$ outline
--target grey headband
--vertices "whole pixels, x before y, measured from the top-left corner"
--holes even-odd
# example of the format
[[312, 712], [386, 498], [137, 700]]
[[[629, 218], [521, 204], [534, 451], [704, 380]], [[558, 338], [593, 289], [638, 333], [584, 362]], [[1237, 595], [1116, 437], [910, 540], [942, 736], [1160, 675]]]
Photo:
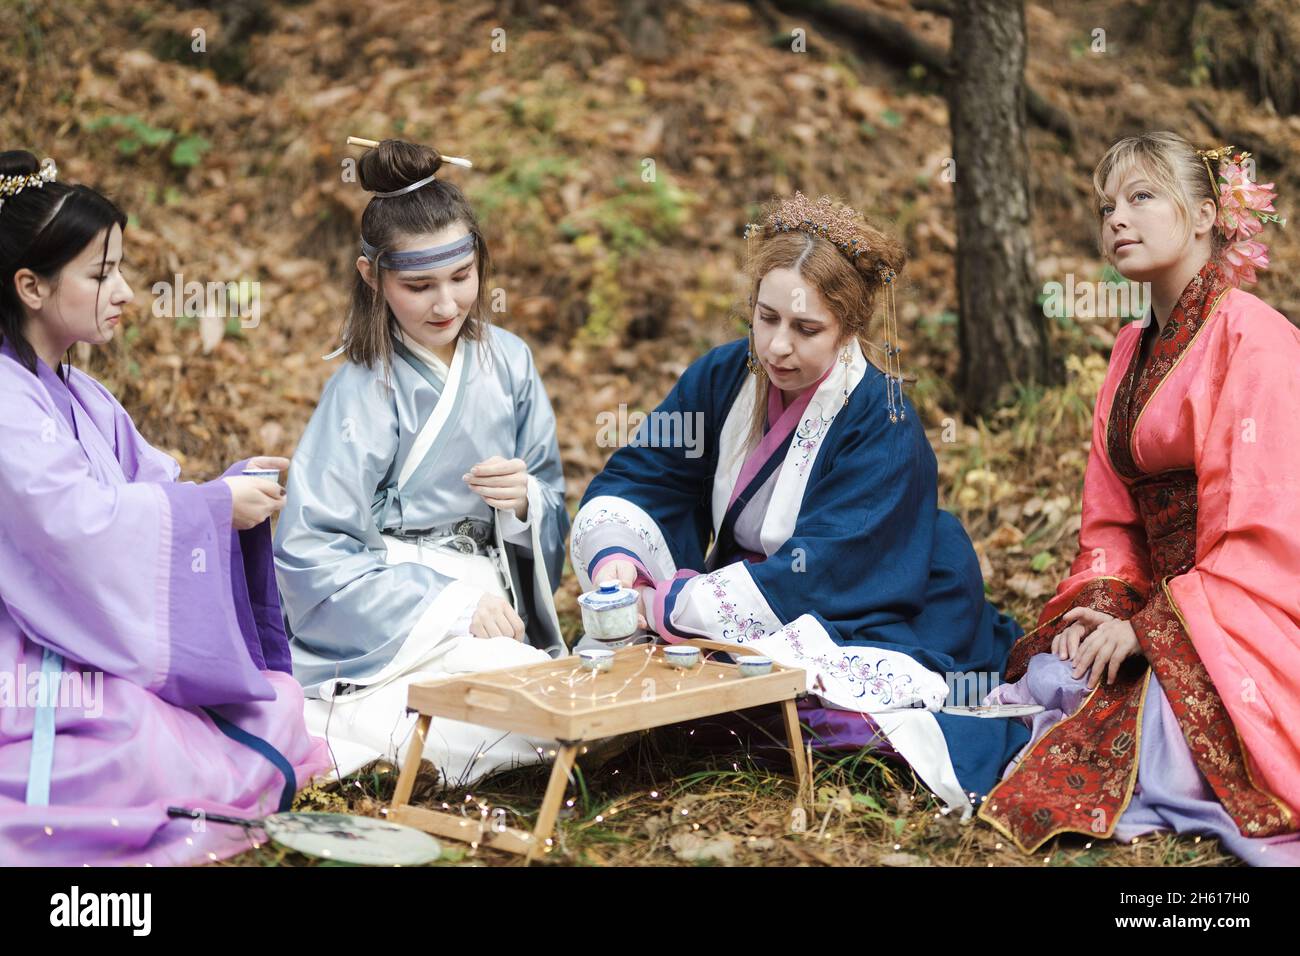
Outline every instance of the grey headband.
[[363, 254], [374, 263], [378, 257], [380, 266], [395, 271], [412, 271], [434, 267], [445, 266], [457, 261], [474, 252], [476, 245], [474, 233], [468, 233], [463, 237], [446, 244], [426, 249], [384, 253], [380, 258], [378, 249], [362, 238], [361, 247]]

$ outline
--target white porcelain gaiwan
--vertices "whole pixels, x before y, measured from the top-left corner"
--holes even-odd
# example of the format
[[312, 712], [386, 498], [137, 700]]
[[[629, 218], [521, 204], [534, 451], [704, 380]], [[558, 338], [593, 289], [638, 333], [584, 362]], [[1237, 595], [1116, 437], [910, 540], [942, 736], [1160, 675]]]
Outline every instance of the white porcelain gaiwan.
[[253, 477], [274, 482], [279, 484], [280, 478], [280, 469], [267, 469], [248, 467], [242, 470], [241, 475], [249, 477]]
[[638, 595], [636, 591], [610, 582], [579, 596], [578, 601], [586, 634], [600, 641], [618, 641], [629, 637], [637, 631], [638, 606]]

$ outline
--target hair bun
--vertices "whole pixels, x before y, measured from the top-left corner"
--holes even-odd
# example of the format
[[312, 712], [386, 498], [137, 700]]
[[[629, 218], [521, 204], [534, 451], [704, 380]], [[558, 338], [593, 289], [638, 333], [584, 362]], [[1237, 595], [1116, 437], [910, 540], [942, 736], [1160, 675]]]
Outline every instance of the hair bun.
[[27, 175], [37, 173], [40, 168], [39, 162], [36, 156], [30, 152], [25, 150], [0, 151], [0, 176]]
[[887, 271], [896, 276], [902, 272], [907, 262], [907, 258], [902, 241], [867, 224], [861, 231], [866, 239], [864, 254], [860, 256], [855, 263], [869, 280], [878, 283], [883, 281], [882, 277]]
[[362, 156], [358, 165], [360, 183], [365, 190], [371, 192], [391, 192], [402, 188], [436, 173], [443, 164], [442, 155], [432, 147], [387, 138], [376, 147], [366, 151]]

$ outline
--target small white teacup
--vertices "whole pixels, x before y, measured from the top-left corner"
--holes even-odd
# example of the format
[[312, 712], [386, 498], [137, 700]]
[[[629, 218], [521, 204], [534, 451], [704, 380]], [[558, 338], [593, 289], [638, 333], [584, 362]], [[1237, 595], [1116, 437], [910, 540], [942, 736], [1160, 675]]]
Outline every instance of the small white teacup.
[[614, 651], [606, 649], [600, 649], [592, 648], [579, 651], [580, 664], [584, 669], [595, 671], [607, 671], [612, 668], [614, 660]]
[[746, 655], [737, 657], [737, 665], [741, 677], [752, 677], [765, 675], [771, 673], [773, 668], [773, 662], [770, 658], [754, 655]]
[[247, 467], [241, 471], [242, 476], [257, 478], [274, 482], [278, 484], [280, 480], [280, 469], [274, 469]]
[[699, 647], [683, 645], [671, 645], [664, 648], [663, 654], [668, 663], [675, 668], [686, 669], [694, 666], [700, 661], [700, 652]]

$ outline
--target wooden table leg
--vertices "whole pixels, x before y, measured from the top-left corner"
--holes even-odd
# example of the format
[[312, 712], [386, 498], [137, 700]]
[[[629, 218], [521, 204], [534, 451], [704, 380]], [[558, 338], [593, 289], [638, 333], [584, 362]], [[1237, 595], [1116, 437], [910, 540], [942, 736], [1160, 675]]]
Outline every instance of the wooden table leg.
[[795, 700], [790, 698], [781, 704], [798, 791], [798, 802], [803, 804], [806, 794], [811, 794], [811, 780]]
[[545, 843], [553, 831], [563, 797], [567, 790], [569, 776], [574, 766], [579, 747], [578, 743], [561, 744], [556, 756], [549, 782], [540, 808], [538, 817], [533, 833], [533, 844], [527, 856], [529, 861], [536, 858], [545, 851]]
[[427, 735], [431, 722], [432, 716], [421, 714], [416, 724], [414, 735], [401, 768], [397, 785], [392, 802], [393, 807], [405, 806], [409, 801], [421, 761]]

